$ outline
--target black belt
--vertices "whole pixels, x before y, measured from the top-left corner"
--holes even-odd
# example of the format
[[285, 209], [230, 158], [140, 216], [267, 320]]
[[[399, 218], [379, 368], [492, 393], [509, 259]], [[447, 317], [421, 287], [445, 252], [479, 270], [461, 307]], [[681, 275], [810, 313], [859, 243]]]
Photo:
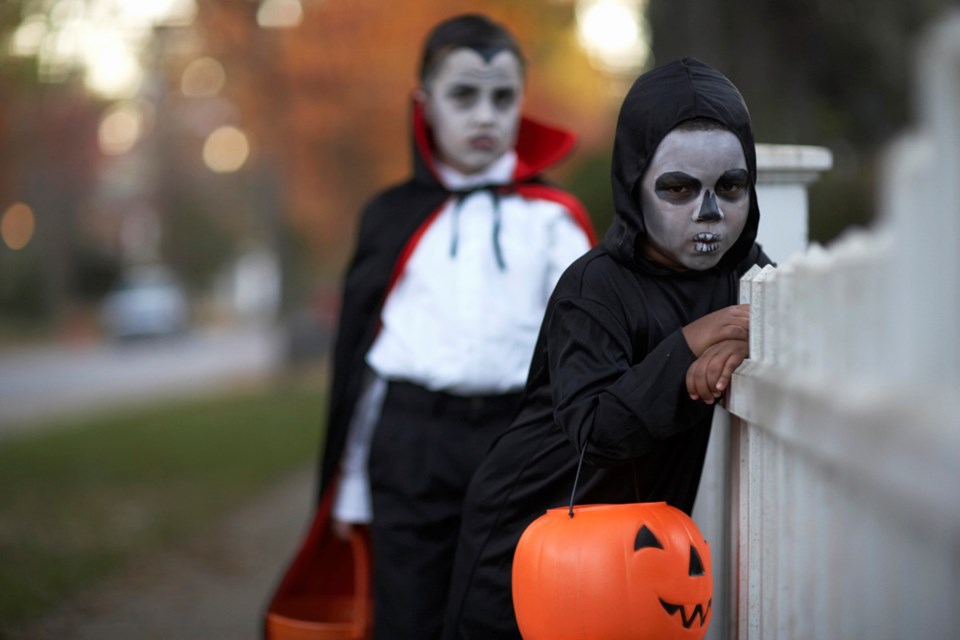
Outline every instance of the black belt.
[[401, 405], [425, 410], [434, 415], [443, 414], [473, 418], [484, 416], [500, 416], [513, 413], [519, 406], [522, 395], [521, 391], [502, 394], [476, 395], [459, 395], [441, 391], [433, 391], [419, 385], [402, 381], [388, 381], [387, 402], [395, 402]]

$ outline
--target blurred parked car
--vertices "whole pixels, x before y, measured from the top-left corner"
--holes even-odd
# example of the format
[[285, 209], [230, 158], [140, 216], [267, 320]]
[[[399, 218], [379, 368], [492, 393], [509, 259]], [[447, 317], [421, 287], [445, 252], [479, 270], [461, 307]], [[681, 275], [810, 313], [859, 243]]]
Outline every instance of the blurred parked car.
[[183, 286], [167, 268], [160, 266], [131, 268], [124, 276], [119, 286], [107, 295], [101, 308], [101, 319], [105, 330], [112, 337], [119, 339], [176, 335], [185, 332], [189, 323], [189, 304]]

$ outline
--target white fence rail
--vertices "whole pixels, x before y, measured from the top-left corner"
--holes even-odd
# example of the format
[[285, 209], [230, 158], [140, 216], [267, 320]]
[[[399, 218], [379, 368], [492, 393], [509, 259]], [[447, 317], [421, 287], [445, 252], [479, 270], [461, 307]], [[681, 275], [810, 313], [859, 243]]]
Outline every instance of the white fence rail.
[[718, 565], [712, 638], [765, 639], [960, 639], [960, 11], [936, 26], [928, 35], [918, 57], [920, 122], [917, 130], [895, 145], [887, 155], [880, 221], [873, 231], [850, 233], [829, 248], [814, 247], [774, 268], [755, 269], [741, 281], [741, 300], [751, 303], [751, 358], [736, 372], [731, 391], [729, 427], [718, 417], [711, 454], [723, 470], [718, 476], [705, 472], [697, 519], [713, 544]]

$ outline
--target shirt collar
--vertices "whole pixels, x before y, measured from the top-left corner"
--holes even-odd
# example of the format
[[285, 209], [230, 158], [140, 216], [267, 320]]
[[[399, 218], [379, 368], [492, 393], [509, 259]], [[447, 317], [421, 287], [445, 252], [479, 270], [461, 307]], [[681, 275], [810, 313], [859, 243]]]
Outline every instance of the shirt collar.
[[512, 181], [517, 163], [517, 153], [511, 149], [495, 161], [483, 171], [475, 174], [466, 175], [439, 161], [436, 164], [437, 172], [441, 181], [446, 188], [453, 191], [460, 191], [483, 185], [496, 184], [507, 184]]

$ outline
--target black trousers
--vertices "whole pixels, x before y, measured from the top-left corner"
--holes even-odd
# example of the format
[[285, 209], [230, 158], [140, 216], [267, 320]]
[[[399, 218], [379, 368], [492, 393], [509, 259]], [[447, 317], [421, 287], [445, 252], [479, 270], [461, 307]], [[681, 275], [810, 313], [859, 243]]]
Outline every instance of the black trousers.
[[431, 391], [409, 383], [391, 381], [371, 445], [369, 465], [373, 507], [371, 534], [373, 557], [374, 618], [374, 640], [433, 640], [441, 633], [454, 555], [460, 528], [463, 497], [472, 475], [495, 438], [508, 427], [519, 405], [520, 393], [502, 395], [466, 397]]

